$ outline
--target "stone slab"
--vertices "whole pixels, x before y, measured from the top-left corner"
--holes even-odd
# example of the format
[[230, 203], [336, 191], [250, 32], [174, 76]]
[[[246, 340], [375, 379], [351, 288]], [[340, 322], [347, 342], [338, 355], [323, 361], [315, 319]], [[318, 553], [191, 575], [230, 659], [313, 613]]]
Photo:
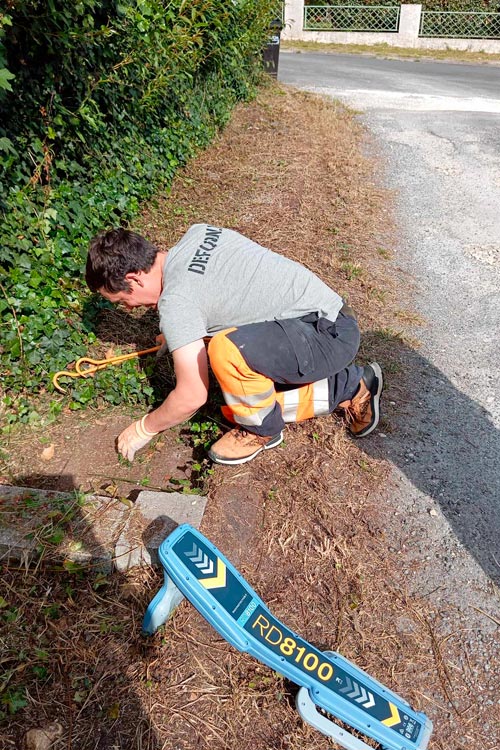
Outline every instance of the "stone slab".
[[[162, 541], [177, 525], [187, 522], [199, 529], [206, 504], [206, 498], [199, 495], [146, 491], [142, 491], [134, 504], [103, 496], [93, 495], [80, 496], [78, 492], [66, 493], [0, 484], [0, 559], [14, 559], [27, 563], [40, 558], [40, 546], [44, 548], [46, 557], [73, 561], [100, 571], [109, 572], [115, 567], [122, 572], [136, 565], [158, 564], [158, 548]], [[64, 537], [56, 542], [51, 539], [59, 524], [64, 530]]]
[[159, 565], [158, 549], [162, 541], [179, 525], [183, 523], [189, 523], [196, 528], [200, 527], [208, 498], [199, 495], [192, 494], [155, 492], [146, 490], [140, 493], [129, 515], [125, 527], [116, 544], [115, 551], [115, 565], [118, 570], [125, 571], [137, 565]]
[[[94, 569], [109, 573], [113, 568], [114, 545], [126, 522], [130, 509], [122, 502], [113, 498], [94, 495], [81, 495], [77, 492], [68, 493], [5, 485], [0, 485], [0, 559], [13, 559], [25, 562], [40, 558], [40, 547], [45, 550], [44, 555], [73, 561], [85, 565], [92, 565]], [[53, 534], [58, 527], [64, 529], [64, 537], [59, 541], [53, 541]]]
[[73, 525], [72, 536], [63, 543], [60, 551], [68, 558], [84, 565], [92, 564], [93, 568], [97, 568], [106, 572], [112, 572], [114, 565], [114, 544], [125, 526], [131, 511], [129, 506], [119, 500], [103, 496], [90, 495], [85, 497], [85, 501], [80, 510], [79, 516]]

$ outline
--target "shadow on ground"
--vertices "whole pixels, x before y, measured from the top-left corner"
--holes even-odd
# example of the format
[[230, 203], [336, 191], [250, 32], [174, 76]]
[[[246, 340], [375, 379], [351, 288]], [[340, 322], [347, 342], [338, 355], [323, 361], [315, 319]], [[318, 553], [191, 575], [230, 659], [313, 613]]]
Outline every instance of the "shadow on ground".
[[[75, 496], [64, 499], [56, 496], [41, 500], [33, 489], [1, 502], [10, 515], [18, 514], [20, 523], [29, 515], [36, 518], [34, 535], [39, 550], [44, 549], [43, 565], [25, 567], [4, 559], [0, 564], [5, 595], [0, 621], [4, 676], [14, 669], [4, 686], [2, 707], [8, 707], [3, 736], [9, 747], [22, 747], [24, 734], [31, 728], [45, 728], [55, 721], [61, 726], [60, 746], [77, 747], [81, 750], [128, 750], [132, 747], [159, 750], [163, 745], [156, 733], [136, 687], [147, 676], [139, 674], [153, 645], [140, 635], [140, 624], [149, 596], [145, 587], [116, 572], [110, 573], [92, 565], [72, 566], [57, 551], [57, 540], [61, 532], [88, 549], [94, 549], [99, 559], [99, 544], [78, 500], [78, 488], [71, 474], [57, 477], [58, 487]], [[18, 477], [19, 486], [37, 486], [42, 475]], [[0, 711], [0, 727], [4, 723]]]
[[474, 558], [493, 582], [500, 584], [500, 474], [498, 460], [500, 453], [500, 432], [485, 409], [454, 386], [446, 376], [417, 351], [404, 343], [399, 337], [373, 332], [364, 335], [363, 350], [370, 352], [370, 358], [378, 359], [386, 373], [386, 404], [391, 400], [397, 413], [390, 421], [394, 426], [383, 439], [362, 441], [362, 449], [367, 453], [389, 460], [418, 490], [436, 501], [459, 541]]

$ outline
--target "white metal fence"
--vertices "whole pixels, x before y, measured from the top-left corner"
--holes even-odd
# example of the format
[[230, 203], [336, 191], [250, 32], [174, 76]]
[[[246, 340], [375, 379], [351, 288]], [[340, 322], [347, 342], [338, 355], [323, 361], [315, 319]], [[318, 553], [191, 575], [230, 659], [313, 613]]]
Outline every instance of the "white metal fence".
[[500, 39], [500, 12], [486, 12], [456, 11], [450, 12], [422, 11], [419, 36], [426, 37], [434, 37]]
[[362, 32], [366, 31], [397, 32], [399, 23], [400, 6], [390, 6], [384, 5], [376, 6], [354, 5], [313, 5], [304, 7], [304, 18], [303, 29], [307, 31], [351, 31]]
[[[306, 5], [304, 9], [303, 31], [383, 32], [399, 32], [400, 5], [380, 5], [376, 6], [358, 5]], [[480, 38], [500, 39], [500, 12], [450, 11], [422, 11], [418, 36], [425, 37]]]

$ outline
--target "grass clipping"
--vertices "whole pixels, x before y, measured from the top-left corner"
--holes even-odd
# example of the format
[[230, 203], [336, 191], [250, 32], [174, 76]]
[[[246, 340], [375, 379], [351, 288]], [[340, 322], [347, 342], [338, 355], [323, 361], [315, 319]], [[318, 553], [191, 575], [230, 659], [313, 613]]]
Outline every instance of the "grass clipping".
[[[243, 572], [277, 617], [320, 649], [338, 650], [432, 717], [436, 726], [431, 748], [493, 748], [495, 740], [480, 707], [470, 699], [483, 675], [477, 665], [472, 669], [461, 647], [461, 634], [441, 631], [439, 615], [405, 594], [402, 558], [390, 549], [384, 531], [392, 510], [384, 507], [379, 495], [389, 469], [347, 438], [342, 425], [329, 417], [287, 427], [286, 445], [243, 467], [217, 467], [211, 479], [203, 530]], [[255, 750], [326, 750], [332, 743], [302, 723], [293, 705], [297, 687], [224, 642], [186, 601], [171, 620], [155, 637], [143, 641], [138, 630], [142, 615], [161, 579], [151, 571], [121, 576], [78, 575], [59, 570], [22, 571], [5, 568], [4, 668], [8, 674], [3, 693], [10, 716], [5, 747], [18, 747], [26, 729], [56, 721], [64, 728], [56, 747], [99, 750], [118, 748], [149, 750], [205, 748], [213, 750], [250, 746]], [[271, 85], [252, 104], [240, 106], [223, 134], [178, 177], [170, 194], [143, 214], [141, 229], [165, 250], [195, 221], [232, 227], [276, 251], [304, 263], [348, 299], [357, 312], [362, 330], [371, 331], [360, 357], [379, 359], [393, 378], [387, 389], [399, 388], [395, 344], [405, 335], [400, 322], [406, 318], [396, 294], [390, 250], [389, 196], [375, 186], [374, 164], [362, 154], [368, 143], [359, 124], [343, 105]]]

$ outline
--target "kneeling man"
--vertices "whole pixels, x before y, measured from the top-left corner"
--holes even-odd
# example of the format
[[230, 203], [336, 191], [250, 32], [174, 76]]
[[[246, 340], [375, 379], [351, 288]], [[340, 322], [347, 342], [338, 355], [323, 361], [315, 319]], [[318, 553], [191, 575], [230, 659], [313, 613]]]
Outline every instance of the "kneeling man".
[[[205, 224], [196, 224], [167, 252], [160, 251], [142, 236], [121, 228], [101, 233], [91, 243], [87, 260], [86, 279], [89, 289], [129, 308], [141, 306], [158, 307], [161, 333], [173, 357], [177, 385], [159, 407], [132, 424], [118, 437], [118, 450], [129, 460], [158, 433], [187, 420], [208, 400], [208, 361], [220, 386], [225, 403], [223, 415], [233, 426], [208, 451], [212, 461], [224, 464], [241, 464], [282, 443], [284, 424], [343, 410], [351, 435], [358, 438], [370, 434], [378, 424], [383, 377], [377, 362], [363, 367], [352, 364], [360, 343], [359, 329], [352, 311], [335, 292], [304, 266], [273, 252], [234, 231]], [[204, 338], [210, 339], [206, 348]]]

